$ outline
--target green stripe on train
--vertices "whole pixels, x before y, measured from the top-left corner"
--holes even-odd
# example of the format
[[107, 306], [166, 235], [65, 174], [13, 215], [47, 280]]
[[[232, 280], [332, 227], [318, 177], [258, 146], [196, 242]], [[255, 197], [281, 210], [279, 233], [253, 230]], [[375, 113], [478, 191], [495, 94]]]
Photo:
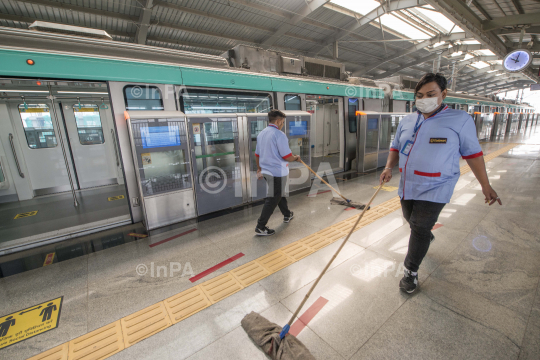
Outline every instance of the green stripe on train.
[[[1, 67], [0, 72], [1, 76], [12, 76], [85, 80], [104, 81], [120, 81], [154, 83], [180, 84], [182, 80], [181, 71], [177, 66], [169, 65], [148, 64], [124, 60], [91, 58], [87, 56], [65, 55], [13, 50], [0, 50], [0, 61]], [[30, 66], [26, 62], [27, 58], [34, 60], [35, 64]]]

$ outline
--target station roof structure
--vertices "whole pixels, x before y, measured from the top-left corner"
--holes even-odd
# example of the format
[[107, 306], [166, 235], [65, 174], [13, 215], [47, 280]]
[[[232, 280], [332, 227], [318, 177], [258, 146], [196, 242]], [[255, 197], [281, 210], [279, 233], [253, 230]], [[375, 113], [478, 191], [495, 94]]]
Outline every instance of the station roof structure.
[[[540, 0], [268, 0], [77, 0], [5, 0], [0, 3], [0, 26], [20, 28], [27, 28], [37, 20], [104, 30], [113, 40], [218, 55], [240, 44], [255, 46], [275, 51], [338, 61], [354, 76], [376, 79], [382, 79], [398, 75], [417, 79], [425, 73], [437, 68], [447, 76], [455, 75], [454, 90], [487, 95], [503, 90], [508, 91], [539, 81], [538, 68], [540, 61]], [[503, 69], [502, 60], [509, 51], [520, 48], [528, 49], [533, 55], [533, 65], [521, 73], [508, 73]]]

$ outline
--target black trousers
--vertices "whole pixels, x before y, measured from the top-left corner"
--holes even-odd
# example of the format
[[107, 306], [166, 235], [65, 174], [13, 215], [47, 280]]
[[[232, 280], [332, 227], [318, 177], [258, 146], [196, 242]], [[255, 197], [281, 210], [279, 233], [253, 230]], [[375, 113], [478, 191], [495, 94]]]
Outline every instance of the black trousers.
[[258, 220], [257, 228], [263, 229], [268, 222], [277, 205], [284, 216], [290, 216], [290, 212], [285, 195], [285, 193], [288, 177], [275, 177], [264, 174], [264, 178], [268, 185], [268, 190], [263, 207], [261, 215]]
[[405, 268], [413, 272], [417, 272], [421, 263], [427, 253], [433, 235], [431, 231], [437, 220], [440, 213], [446, 204], [427, 201], [415, 200], [401, 200], [402, 210], [405, 219], [409, 224], [411, 229], [411, 233], [409, 241], [408, 251], [404, 263]]

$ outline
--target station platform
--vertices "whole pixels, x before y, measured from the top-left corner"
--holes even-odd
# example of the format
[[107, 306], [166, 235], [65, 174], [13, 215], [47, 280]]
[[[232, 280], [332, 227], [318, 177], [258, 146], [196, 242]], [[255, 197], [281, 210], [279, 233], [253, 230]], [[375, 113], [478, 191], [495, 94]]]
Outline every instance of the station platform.
[[[336, 250], [359, 211], [329, 204], [332, 194], [321, 184], [316, 197], [305, 192], [292, 195], [288, 201], [295, 218], [287, 225], [277, 209], [268, 225], [277, 232], [272, 237], [256, 237], [253, 232], [261, 210], [259, 205], [183, 228], [142, 239], [41, 268], [0, 279], [0, 315], [7, 315], [63, 296], [57, 328], [0, 349], [0, 358], [14, 360], [32, 357], [36, 359], [267, 359], [240, 326], [241, 319], [253, 310], [282, 327], [286, 323], [320, 272]], [[540, 359], [540, 202], [540, 127], [498, 142], [482, 143], [490, 180], [504, 204], [487, 206], [478, 183], [462, 159], [462, 174], [451, 201], [443, 210], [434, 231], [436, 237], [419, 271], [419, 288], [412, 296], [398, 291], [410, 230], [402, 217], [397, 196], [398, 171], [380, 194], [353, 235], [300, 313], [302, 318], [294, 327], [298, 337], [317, 359]], [[380, 172], [357, 177], [336, 174], [339, 188], [349, 198], [366, 203], [376, 189]]]

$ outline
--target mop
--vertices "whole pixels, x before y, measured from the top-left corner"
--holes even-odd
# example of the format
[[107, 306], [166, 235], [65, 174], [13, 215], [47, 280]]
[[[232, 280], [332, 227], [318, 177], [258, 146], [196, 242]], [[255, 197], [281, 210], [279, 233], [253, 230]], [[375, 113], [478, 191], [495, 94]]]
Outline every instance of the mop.
[[251, 312], [242, 319], [241, 324], [248, 335], [262, 350], [274, 360], [316, 360], [305, 346], [294, 336], [288, 333], [293, 322], [319, 282], [330, 266], [336, 258], [360, 222], [363, 216], [383, 186], [384, 182], [382, 182], [365, 207], [346, 237], [342, 243], [314, 283], [288, 322], [283, 328], [278, 325], [271, 322], [255, 312]]
[[327, 182], [315, 172], [306, 164], [301, 160], [300, 160], [303, 165], [318, 178], [325, 184], [329, 187], [343, 199], [341, 199], [338, 197], [333, 197], [330, 201], [331, 204], [336, 205], [342, 205], [350, 207], [353, 207], [359, 210], [361, 210], [365, 208], [365, 204], [353, 202], [345, 197], [335, 189]]

